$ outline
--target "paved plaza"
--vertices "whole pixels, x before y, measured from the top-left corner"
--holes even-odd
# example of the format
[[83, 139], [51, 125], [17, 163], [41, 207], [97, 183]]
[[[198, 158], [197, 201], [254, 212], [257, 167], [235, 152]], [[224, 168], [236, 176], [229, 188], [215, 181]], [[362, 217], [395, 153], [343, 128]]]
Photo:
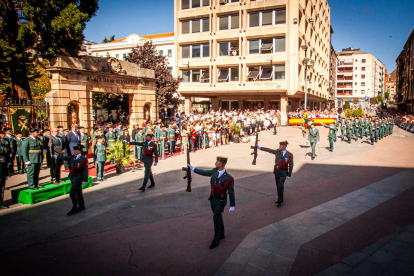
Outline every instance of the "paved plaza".
[[[299, 127], [280, 127], [276, 136], [270, 131], [260, 132], [260, 146], [276, 148], [279, 141], [289, 140], [288, 150], [294, 154], [294, 168], [292, 177], [286, 181], [284, 205], [280, 208], [276, 207], [277, 192], [273, 173], [274, 155], [259, 151], [256, 167], [252, 165], [251, 144], [234, 144], [190, 153], [193, 167], [212, 169], [217, 155], [230, 157], [226, 169], [235, 178], [236, 210], [229, 214], [227, 205], [224, 214], [226, 237], [213, 251], [208, 248], [214, 233], [211, 210], [208, 199], [210, 191], [208, 178], [193, 174], [192, 193], [186, 193], [186, 181], [181, 168], [187, 164], [185, 154], [162, 160], [153, 170], [157, 187], [142, 193], [138, 190], [142, 182], [144, 171], [140, 169], [119, 175], [114, 172], [107, 175], [108, 180], [85, 190], [86, 211], [67, 218], [71, 203], [67, 195], [33, 205], [16, 204], [0, 212], [0, 267], [10, 275], [256, 275], [414, 275], [414, 135], [395, 127], [394, 134], [383, 139], [373, 146], [360, 139], [350, 145], [338, 139], [333, 153], [328, 151], [327, 129], [319, 127], [321, 140], [313, 162]], [[25, 187], [27, 183], [23, 174], [12, 177], [6, 184], [11, 189]], [[50, 181], [47, 169], [41, 172], [41, 182]], [[5, 195], [7, 203], [11, 202], [9, 189]]]

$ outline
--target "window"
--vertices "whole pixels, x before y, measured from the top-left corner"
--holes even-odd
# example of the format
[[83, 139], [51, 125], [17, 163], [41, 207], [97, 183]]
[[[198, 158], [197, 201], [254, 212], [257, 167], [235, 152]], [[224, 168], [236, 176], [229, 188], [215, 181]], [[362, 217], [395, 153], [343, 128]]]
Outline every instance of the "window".
[[239, 81], [239, 68], [237, 67], [232, 67], [230, 68], [218, 68], [218, 82]]
[[219, 30], [225, 30], [234, 29], [238, 29], [239, 27], [239, 14], [231, 14], [233, 15], [228, 15], [219, 17]]
[[361, 86], [365, 86], [365, 82], [361, 82]]
[[123, 56], [123, 60], [126, 60], [126, 54], [124, 52]]
[[362, 63], [366, 63], [366, 59], [362, 59]]
[[365, 79], [365, 75], [361, 75], [361, 78], [364, 79]]
[[172, 57], [172, 51], [170, 48], [168, 51], [168, 57]]
[[227, 3], [236, 3], [240, 2], [240, 0], [227, 0]]
[[231, 41], [229, 42], [220, 42], [219, 45], [219, 56], [238, 56], [239, 54], [239, 41]]
[[199, 19], [196, 19], [184, 21], [181, 22], [181, 33], [183, 34], [196, 33], [202, 32], [206, 32], [210, 31], [210, 29], [209, 18], [203, 18]]
[[285, 65], [283, 64], [281, 65], [276, 65], [270, 66], [272, 65], [262, 66], [252, 66], [248, 68], [248, 72], [247, 81], [264, 81], [281, 80], [285, 80]]
[[365, 90], [361, 90], [361, 94], [365, 94]]
[[358, 59], [355, 59], [355, 62], [358, 62]]
[[357, 82], [355, 82], [355, 87], [357, 84]]
[[280, 52], [284, 52], [285, 50], [285, 37], [276, 37], [274, 38], [266, 38], [249, 40], [249, 54], [263, 54]]
[[116, 54], [116, 58], [118, 59], [119, 58], [119, 54]]
[[361, 68], [363, 72], [364, 71], [366, 70], [366, 67], [363, 67]]
[[355, 70], [358, 70], [357, 66], [356, 68], [355, 66]]
[[198, 58], [203, 57], [205, 58], [210, 56], [209, 48], [209, 44], [193, 44], [195, 45], [191, 45], [181, 46], [181, 58], [185, 59], [188, 58]]
[[162, 57], [163, 55], [163, 50], [159, 50], [159, 53]]
[[209, 73], [209, 69], [193, 69], [189, 70], [181, 70], [181, 81], [184, 82], [209, 82], [210, 78]]
[[279, 9], [275, 10], [270, 10], [258, 12], [255, 12], [249, 13], [249, 27], [268, 26], [273, 25], [282, 24], [286, 23], [286, 9]]
[[191, 8], [206, 7], [210, 5], [209, 2], [209, 0], [181, 0], [181, 10], [189, 9]]

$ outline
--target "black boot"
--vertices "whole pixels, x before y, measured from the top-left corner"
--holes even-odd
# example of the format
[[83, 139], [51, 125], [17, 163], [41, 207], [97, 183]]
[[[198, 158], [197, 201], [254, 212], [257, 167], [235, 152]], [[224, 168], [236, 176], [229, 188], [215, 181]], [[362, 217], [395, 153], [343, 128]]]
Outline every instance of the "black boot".
[[149, 188], [151, 188], [155, 187], [155, 183], [152, 173], [150, 176], [150, 179], [151, 185], [147, 187]]
[[71, 194], [70, 196], [73, 206], [71, 210], [66, 214], [69, 216], [70, 216], [74, 214], [78, 211], [78, 198], [76, 194]]
[[219, 240], [217, 239], [213, 239], [213, 240], [210, 246], [208, 247], [211, 249], [212, 249], [218, 246], [219, 244]]

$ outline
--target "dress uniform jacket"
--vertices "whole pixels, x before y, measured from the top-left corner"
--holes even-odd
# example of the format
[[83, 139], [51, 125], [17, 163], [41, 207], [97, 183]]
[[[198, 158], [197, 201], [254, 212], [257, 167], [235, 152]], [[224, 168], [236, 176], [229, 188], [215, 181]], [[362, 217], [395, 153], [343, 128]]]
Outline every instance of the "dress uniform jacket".
[[87, 154], [89, 150], [89, 138], [88, 134], [83, 133], [83, 134], [81, 133], [80, 139], [80, 143], [84, 148], [83, 147], [82, 152]]
[[27, 165], [27, 179], [29, 188], [33, 188], [38, 187], [39, 179], [39, 175], [40, 169], [42, 162], [42, 148], [41, 144], [40, 139], [30, 136], [24, 140], [22, 144], [22, 150], [24, 162], [31, 162], [31, 164]]
[[116, 138], [116, 134], [113, 132], [108, 132], [105, 136], [107, 143], [107, 147], [110, 147], [111, 146], [114, 141], [115, 143]]

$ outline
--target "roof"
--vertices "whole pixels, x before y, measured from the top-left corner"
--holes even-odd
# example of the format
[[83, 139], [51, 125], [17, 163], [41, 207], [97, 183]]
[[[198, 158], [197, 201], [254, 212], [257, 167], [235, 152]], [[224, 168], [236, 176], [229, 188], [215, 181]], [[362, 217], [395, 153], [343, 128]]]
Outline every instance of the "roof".
[[120, 42], [125, 40], [127, 38], [125, 37], [117, 40], [111, 41], [108, 43]]
[[149, 39], [156, 38], [169, 37], [174, 36], [174, 32], [167, 32], [169, 33], [164, 33], [156, 34], [141, 36], [142, 38]]

